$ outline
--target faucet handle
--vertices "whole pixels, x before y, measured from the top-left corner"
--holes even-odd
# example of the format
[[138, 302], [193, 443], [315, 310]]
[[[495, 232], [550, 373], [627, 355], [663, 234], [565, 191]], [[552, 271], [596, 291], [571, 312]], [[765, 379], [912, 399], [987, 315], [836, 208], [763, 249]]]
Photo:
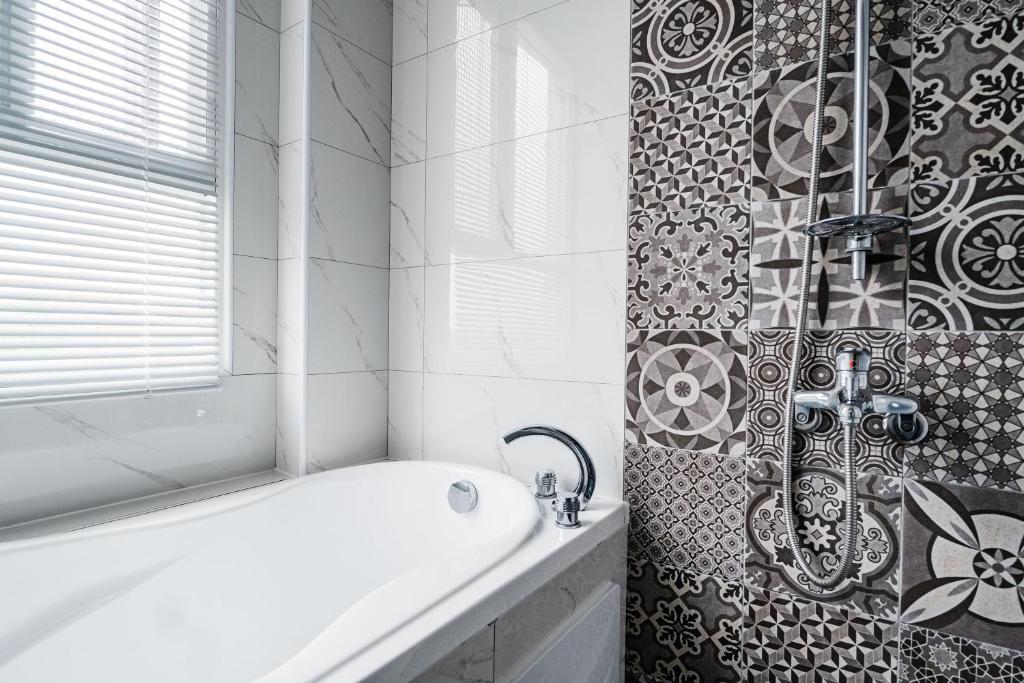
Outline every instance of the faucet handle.
[[579, 495], [574, 492], [558, 491], [552, 504], [552, 507], [555, 513], [555, 525], [561, 528], [577, 528], [581, 526], [578, 516], [581, 508], [580, 499]]
[[879, 413], [897, 415], [907, 415], [917, 413], [921, 407], [915, 399], [899, 396], [880, 394], [876, 394], [872, 396], [872, 412]]
[[536, 472], [534, 480], [535, 484], [535, 498], [546, 499], [554, 498], [556, 494], [557, 475], [553, 469], [544, 468]]
[[839, 372], [867, 373], [870, 369], [871, 359], [871, 354], [868, 349], [851, 346], [844, 346], [836, 351], [835, 364], [835, 369]]

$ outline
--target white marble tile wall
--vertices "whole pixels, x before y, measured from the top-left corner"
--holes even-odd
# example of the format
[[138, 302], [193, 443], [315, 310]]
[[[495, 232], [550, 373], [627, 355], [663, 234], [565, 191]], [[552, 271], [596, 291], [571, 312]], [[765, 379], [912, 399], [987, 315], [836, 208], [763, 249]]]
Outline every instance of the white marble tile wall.
[[[572, 460], [558, 444], [535, 438], [505, 446], [500, 435], [520, 425], [537, 422], [559, 426], [578, 436], [596, 459], [599, 494], [621, 496], [621, 467], [626, 224], [629, 3], [620, 0], [430, 0], [425, 45], [418, 20], [407, 22], [396, 7], [394, 96], [392, 122], [389, 450], [390, 457], [455, 460], [503, 470], [528, 482], [539, 466], [554, 466], [566, 482], [574, 479]], [[428, 132], [421, 145], [418, 131]]]
[[316, 23], [388, 64], [392, 64], [393, 4], [393, 0], [312, 0], [312, 20]]
[[308, 398], [309, 408], [307, 433], [308, 445], [307, 472], [312, 473], [328, 469], [360, 464], [387, 456], [388, 372], [380, 371], [321, 374], [311, 374], [308, 378]]
[[232, 134], [235, 158], [233, 192], [233, 375], [223, 377], [219, 388], [160, 394], [147, 398], [131, 396], [0, 408], [4, 447], [0, 453], [0, 526], [182, 488], [273, 468], [275, 464], [276, 399], [277, 255], [279, 158], [278, 153], [278, 34], [279, 0], [239, 0], [235, 17], [235, 119]]
[[383, 370], [388, 370], [388, 270], [320, 259], [310, 259], [308, 267], [308, 336], [308, 372], [312, 374]]
[[427, 45], [428, 0], [395, 0], [393, 9], [394, 13], [393, 36], [393, 63], [397, 64], [427, 52]]

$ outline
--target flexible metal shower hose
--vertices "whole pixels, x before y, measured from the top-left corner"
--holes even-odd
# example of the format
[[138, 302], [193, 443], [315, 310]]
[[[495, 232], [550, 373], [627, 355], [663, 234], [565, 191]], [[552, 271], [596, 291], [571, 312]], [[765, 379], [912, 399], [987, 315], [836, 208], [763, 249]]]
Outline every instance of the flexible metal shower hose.
[[[782, 485], [783, 513], [789, 547], [796, 563], [809, 582], [823, 589], [834, 588], [847, 578], [855, 557], [858, 522], [855, 455], [857, 447], [855, 425], [844, 425], [845, 525], [845, 542], [839, 565], [827, 576], [819, 577], [806, 560], [797, 530], [793, 498], [793, 429], [795, 406], [794, 402], [801, 362], [802, 346], [805, 330], [814, 242], [813, 236], [805, 235], [803, 239], [803, 250], [800, 277], [800, 293], [796, 312], [794, 346], [787, 383], [787, 396], [783, 422], [783, 480]], [[811, 168], [809, 182], [807, 221], [808, 226], [816, 221], [820, 176], [820, 161], [823, 142], [823, 123], [831, 42], [832, 0], [822, 0], [821, 9], [815, 109], [812, 139]]]

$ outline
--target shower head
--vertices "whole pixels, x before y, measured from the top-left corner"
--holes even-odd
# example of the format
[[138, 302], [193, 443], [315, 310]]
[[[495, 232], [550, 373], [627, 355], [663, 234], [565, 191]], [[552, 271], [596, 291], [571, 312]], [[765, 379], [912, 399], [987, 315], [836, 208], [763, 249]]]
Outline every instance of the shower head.
[[841, 237], [851, 239], [861, 239], [907, 227], [911, 224], [908, 218], [901, 216], [886, 214], [866, 214], [828, 218], [811, 224], [805, 227], [804, 234], [813, 237]]

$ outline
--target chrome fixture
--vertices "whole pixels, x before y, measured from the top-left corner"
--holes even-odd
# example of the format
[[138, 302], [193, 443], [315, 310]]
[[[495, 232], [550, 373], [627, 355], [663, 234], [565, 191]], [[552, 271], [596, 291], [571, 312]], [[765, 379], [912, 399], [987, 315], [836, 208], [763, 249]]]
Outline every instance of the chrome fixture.
[[874, 413], [887, 415], [887, 429], [894, 439], [902, 443], [915, 443], [923, 439], [927, 432], [927, 423], [919, 411], [919, 405], [916, 400], [902, 396], [873, 393], [869, 387], [868, 376], [871, 360], [871, 353], [864, 348], [844, 347], [837, 350], [835, 363], [836, 383], [831, 391], [797, 391], [795, 395], [795, 428], [802, 431], [812, 431], [821, 424], [823, 412], [830, 412], [836, 415], [841, 425], [856, 427], [866, 415]]
[[477, 505], [479, 499], [477, 489], [472, 482], [465, 480], [461, 480], [451, 484], [448, 490], [447, 497], [449, 505], [453, 511], [460, 514], [464, 514], [474, 510]]
[[578, 482], [574, 492], [578, 497], [579, 510], [584, 510], [592, 497], [594, 492], [596, 481], [596, 474], [592, 460], [585, 448], [574, 437], [562, 430], [553, 427], [541, 425], [530, 425], [512, 431], [504, 435], [503, 440], [507, 445], [518, 439], [527, 436], [544, 436], [558, 441], [567, 447], [575, 457], [579, 470]]
[[579, 495], [572, 492], [558, 491], [552, 504], [555, 515], [555, 525], [561, 528], [579, 528], [581, 524], [578, 518], [579, 512], [581, 508]]
[[551, 469], [542, 469], [535, 473], [535, 497], [542, 499], [547, 499], [554, 498], [556, 494], [557, 477], [555, 471]]
[[[867, 276], [867, 256], [872, 247], [872, 236], [904, 227], [909, 223], [904, 217], [867, 214], [868, 134], [868, 74], [870, 0], [856, 0], [855, 41], [855, 98], [852, 122], [854, 129], [854, 215], [817, 221], [827, 83], [833, 13], [831, 0], [821, 0], [815, 105], [812, 129], [806, 224], [801, 263], [799, 296], [795, 318], [795, 346], [789, 366], [783, 424], [782, 464], [783, 468], [782, 494], [783, 514], [788, 545], [796, 564], [809, 583], [825, 590], [835, 588], [848, 577], [856, 555], [858, 522], [856, 450], [856, 428], [866, 410], [887, 413], [887, 432], [901, 440], [923, 438], [926, 426], [915, 404], [901, 397], [884, 397], [865, 399], [870, 356], [859, 350], [843, 349], [837, 358], [837, 384], [833, 392], [797, 392], [797, 385], [801, 365], [815, 237], [842, 237], [846, 239], [846, 251], [851, 257], [851, 278], [861, 280]], [[793, 427], [813, 428], [819, 410], [835, 410], [842, 427], [845, 490], [843, 548], [837, 566], [825, 576], [819, 576], [812, 568], [804, 552], [797, 529], [793, 498]]]

